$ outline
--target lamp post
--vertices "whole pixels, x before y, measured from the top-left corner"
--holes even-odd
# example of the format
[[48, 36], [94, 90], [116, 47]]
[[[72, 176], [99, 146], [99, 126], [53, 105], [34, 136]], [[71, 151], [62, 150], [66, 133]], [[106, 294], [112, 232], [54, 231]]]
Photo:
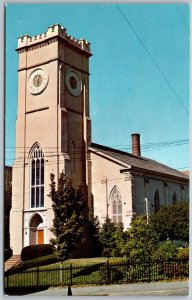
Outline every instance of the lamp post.
[[149, 199], [145, 198], [145, 205], [146, 211], [147, 221], [147, 225], [148, 223], [149, 214], [148, 209], [148, 200]]

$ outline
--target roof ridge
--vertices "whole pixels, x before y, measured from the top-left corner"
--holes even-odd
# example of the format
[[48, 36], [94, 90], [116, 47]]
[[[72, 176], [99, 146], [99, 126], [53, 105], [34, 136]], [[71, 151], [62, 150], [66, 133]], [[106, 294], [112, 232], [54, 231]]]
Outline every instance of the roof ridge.
[[108, 150], [122, 154], [133, 157], [134, 158], [136, 158], [144, 160], [146, 159], [145, 157], [133, 155], [134, 154], [121, 150], [117, 149], [107, 146], [95, 143], [91, 143], [91, 147], [95, 148], [94, 147], [101, 149], [100, 150], [104, 149], [102, 150]]

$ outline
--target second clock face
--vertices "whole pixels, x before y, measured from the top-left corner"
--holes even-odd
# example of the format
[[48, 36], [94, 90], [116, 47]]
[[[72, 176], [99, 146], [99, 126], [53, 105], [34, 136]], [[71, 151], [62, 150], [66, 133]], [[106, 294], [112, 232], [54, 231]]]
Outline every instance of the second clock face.
[[81, 80], [76, 72], [72, 70], [68, 70], [67, 72], [66, 70], [65, 77], [65, 83], [68, 90], [72, 95], [77, 97], [78, 96], [81, 94], [82, 88], [82, 84]]
[[31, 94], [38, 94], [44, 91], [47, 86], [48, 82], [48, 74], [46, 70], [42, 68], [38, 68], [33, 71], [32, 72], [29, 76], [28, 83], [28, 89]]

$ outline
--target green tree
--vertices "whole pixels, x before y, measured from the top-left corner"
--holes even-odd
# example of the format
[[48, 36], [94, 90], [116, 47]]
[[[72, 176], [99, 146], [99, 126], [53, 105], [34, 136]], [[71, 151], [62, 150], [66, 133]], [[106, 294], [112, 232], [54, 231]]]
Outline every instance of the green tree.
[[124, 249], [128, 240], [128, 238], [126, 232], [125, 233], [123, 223], [119, 223], [115, 225], [115, 230], [113, 236], [115, 240], [115, 247], [112, 252], [113, 257], [114, 256], [119, 256], [117, 257], [123, 256], [124, 252]]
[[106, 219], [99, 232], [99, 240], [101, 244], [102, 250], [102, 256], [104, 256], [108, 257], [112, 256], [112, 252], [113, 250], [116, 246], [114, 234], [116, 229], [115, 226], [115, 225], [110, 218], [106, 218]]
[[56, 184], [54, 180], [55, 178], [54, 174], [50, 175], [51, 183], [50, 185], [51, 189], [50, 196], [52, 200], [52, 205], [54, 213], [53, 225], [51, 229], [54, 237], [50, 242], [55, 246], [57, 254], [61, 260], [66, 260], [69, 256], [75, 246], [82, 237], [84, 231], [85, 225], [87, 218], [87, 213], [85, 208], [84, 203], [86, 203], [86, 198], [85, 194], [81, 185], [76, 189], [72, 186], [72, 180], [66, 180], [63, 171], [60, 175], [58, 182], [58, 188], [56, 191]]
[[189, 242], [189, 203], [186, 201], [178, 201], [173, 204], [168, 205], [161, 208], [161, 210], [157, 212], [150, 215], [149, 221], [151, 225], [157, 234], [158, 234], [160, 241], [166, 241], [168, 237], [170, 241], [171, 240], [181, 240], [187, 242]]
[[111, 219], [107, 217], [104, 223], [99, 232], [99, 239], [101, 246], [102, 252], [102, 256], [104, 256], [111, 257], [109, 256], [118, 257], [123, 256], [123, 250], [127, 241], [127, 236], [124, 230], [124, 227], [122, 223], [116, 223], [118, 224], [113, 223]]
[[152, 254], [157, 250], [158, 244], [158, 236], [150, 225], [151, 224], [148, 224], [146, 216], [141, 215], [136, 217], [132, 219], [130, 226], [131, 226], [127, 231], [128, 241], [125, 246], [124, 248], [124, 252], [126, 256], [132, 259], [147, 259], [151, 258]]
[[83, 234], [80, 241], [77, 243], [72, 252], [70, 256], [70, 257], [74, 258], [87, 257], [96, 257], [101, 255], [101, 247], [99, 239], [99, 228], [100, 230], [99, 222], [97, 217], [90, 216], [89, 218], [84, 220], [84, 229]]

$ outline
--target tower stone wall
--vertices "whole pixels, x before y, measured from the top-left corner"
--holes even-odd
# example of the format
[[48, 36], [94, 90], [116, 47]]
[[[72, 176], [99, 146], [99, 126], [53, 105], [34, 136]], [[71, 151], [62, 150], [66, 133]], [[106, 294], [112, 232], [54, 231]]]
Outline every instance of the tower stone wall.
[[[26, 35], [19, 38], [17, 51], [19, 56], [18, 73], [18, 115], [16, 125], [16, 158], [13, 167], [13, 185], [11, 219], [10, 227], [11, 235], [11, 245], [14, 254], [19, 254], [24, 246], [34, 243], [38, 243], [38, 231], [43, 231], [44, 243], [49, 243], [51, 236], [50, 229], [52, 225], [53, 213], [51, 200], [48, 196], [50, 188], [50, 174], [54, 172], [56, 181], [62, 171], [73, 180], [75, 186], [82, 182], [88, 189], [88, 173], [89, 166], [88, 147], [91, 142], [91, 121], [89, 115], [89, 70], [90, 44], [84, 40], [78, 40], [66, 34], [66, 29], [57, 24], [49, 27], [47, 32], [33, 37]], [[44, 174], [43, 184], [44, 196], [35, 196], [37, 206], [37, 197], [44, 197], [44, 206], [32, 207], [32, 168], [31, 151], [36, 146], [42, 149]], [[29, 224], [36, 224], [37, 220], [43, 220], [35, 227]], [[37, 183], [35, 189], [35, 193], [39, 188]], [[91, 202], [87, 201], [90, 209]]]

